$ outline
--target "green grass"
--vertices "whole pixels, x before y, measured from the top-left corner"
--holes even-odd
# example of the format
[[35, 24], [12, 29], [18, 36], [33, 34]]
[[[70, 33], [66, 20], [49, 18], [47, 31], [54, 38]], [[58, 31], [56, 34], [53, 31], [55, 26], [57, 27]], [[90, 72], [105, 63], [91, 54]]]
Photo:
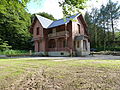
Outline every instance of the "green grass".
[[[30, 75], [32, 76], [28, 78], [30, 78], [34, 76], [31, 75], [35, 75], [34, 77], [37, 78], [38, 81], [41, 77], [47, 78], [49, 82], [50, 81], [52, 80], [52, 84], [54, 80], [55, 83], [64, 83], [64, 85], [61, 84], [62, 87], [59, 88], [66, 89], [70, 89], [68, 88], [76, 89], [81, 88], [81, 89], [89, 87], [94, 88], [92, 87], [92, 85], [96, 87], [93, 87], [97, 89], [99, 89], [96, 83], [96, 82], [99, 83], [98, 81], [100, 81], [104, 83], [102, 84], [100, 83], [100, 87], [104, 89], [104, 90], [108, 90], [106, 88], [112, 88], [115, 82], [120, 82], [120, 79], [118, 79], [120, 75], [120, 60], [77, 60], [59, 61], [55, 61], [51, 59], [47, 60], [39, 60], [19, 58], [20, 59], [15, 58], [17, 59], [0, 59], [0, 82], [5, 82], [1, 84], [0, 85], [0, 89], [4, 89], [13, 83], [15, 83], [17, 79], [18, 80], [25, 75], [26, 78], [29, 74]], [[86, 83], [84, 87], [84, 84], [82, 87], [80, 83]], [[116, 76], [114, 77], [110, 75], [115, 74]], [[29, 80], [27, 79], [25, 80], [23, 80], [23, 82]], [[108, 82], [111, 86], [108, 86], [107, 87]], [[102, 86], [103, 84], [107, 85], [106, 86]], [[107, 78], [103, 79], [105, 75], [105, 77]], [[90, 79], [91, 77], [92, 79], [92, 80]], [[99, 80], [97, 81], [96, 81], [97, 79]], [[115, 87], [114, 87], [115, 89], [117, 88]], [[113, 80], [118, 80], [116, 81]], [[86, 86], [87, 84], [88, 86]], [[47, 85], [46, 87], [48, 87]], [[42, 75], [44, 76], [41, 76]], [[38, 77], [35, 77], [36, 76]], [[88, 85], [89, 84], [91, 85]]]

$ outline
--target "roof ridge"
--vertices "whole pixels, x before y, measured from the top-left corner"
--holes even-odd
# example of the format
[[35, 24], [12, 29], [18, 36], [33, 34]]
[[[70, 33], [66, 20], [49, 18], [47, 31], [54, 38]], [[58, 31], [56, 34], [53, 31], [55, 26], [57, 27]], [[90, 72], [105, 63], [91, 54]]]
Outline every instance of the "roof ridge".
[[[34, 15], [39, 16], [40, 16], [46, 19], [50, 20], [54, 22], [53, 20], [47, 18], [37, 14]], [[72, 16], [76, 16], [75, 17], [80, 14], [78, 13], [67, 17], [66, 18], [68, 18]], [[63, 18], [60, 19], [54, 21], [58, 21], [63, 19], [65, 18]]]
[[[67, 17], [66, 18], [68, 18], [72, 16], [76, 16], [75, 17], [80, 14], [78, 13]], [[54, 20], [57, 21], [65, 18], [61, 18], [62, 19]]]
[[36, 14], [34, 15], [39, 16], [43, 18], [47, 19], [51, 21], [54, 21], [43, 16]]

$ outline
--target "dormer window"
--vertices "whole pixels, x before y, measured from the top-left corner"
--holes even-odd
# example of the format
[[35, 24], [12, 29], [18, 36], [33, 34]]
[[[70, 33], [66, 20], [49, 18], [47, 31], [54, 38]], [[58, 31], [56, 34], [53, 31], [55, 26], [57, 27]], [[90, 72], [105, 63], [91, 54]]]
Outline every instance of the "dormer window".
[[39, 27], [37, 27], [36, 34], [37, 35], [39, 35], [39, 29], [40, 31]]

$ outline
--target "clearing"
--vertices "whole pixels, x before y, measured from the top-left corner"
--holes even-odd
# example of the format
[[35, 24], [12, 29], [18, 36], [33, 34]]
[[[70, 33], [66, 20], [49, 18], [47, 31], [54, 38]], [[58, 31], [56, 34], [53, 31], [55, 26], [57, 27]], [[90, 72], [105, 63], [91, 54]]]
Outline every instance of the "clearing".
[[12, 59], [0, 59], [0, 90], [120, 90], [120, 60], [80, 60], [76, 58], [72, 58], [71, 60], [66, 60], [61, 58], [61, 60], [55, 61], [58, 59], [39, 59], [21, 58]]

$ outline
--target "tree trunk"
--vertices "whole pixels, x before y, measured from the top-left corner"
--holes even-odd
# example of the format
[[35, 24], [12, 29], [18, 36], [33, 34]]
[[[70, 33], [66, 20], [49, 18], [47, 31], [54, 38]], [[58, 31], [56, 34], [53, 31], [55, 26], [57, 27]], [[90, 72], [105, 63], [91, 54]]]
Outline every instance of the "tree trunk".
[[114, 50], [115, 45], [114, 44], [115, 38], [114, 25], [113, 20], [111, 15], [111, 22], [112, 34], [112, 39], [113, 43], [112, 46]]
[[106, 36], [105, 25], [105, 21], [104, 24], [104, 52], [106, 48]]

